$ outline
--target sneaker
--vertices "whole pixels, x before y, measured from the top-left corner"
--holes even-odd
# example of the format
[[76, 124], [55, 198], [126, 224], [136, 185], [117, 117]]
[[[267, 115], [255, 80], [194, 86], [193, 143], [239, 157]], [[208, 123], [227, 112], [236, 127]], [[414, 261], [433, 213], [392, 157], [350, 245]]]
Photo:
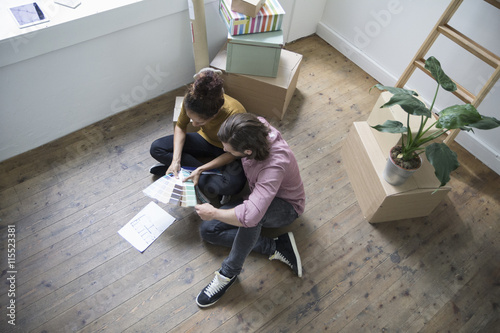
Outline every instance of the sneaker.
[[164, 176], [165, 175], [168, 168], [165, 164], [161, 163], [157, 163], [150, 168], [149, 172], [152, 174], [160, 176]]
[[302, 269], [300, 256], [297, 249], [293, 234], [291, 231], [286, 234], [281, 235], [277, 238], [275, 238], [276, 245], [276, 249], [274, 254], [269, 257], [270, 260], [279, 260], [283, 262], [289, 266], [294, 272], [298, 277], [302, 277]]
[[216, 270], [215, 276], [210, 284], [205, 287], [198, 295], [196, 299], [197, 305], [201, 307], [207, 307], [212, 305], [218, 301], [222, 297], [229, 287], [233, 284], [236, 279], [237, 275], [236, 275], [231, 278], [226, 277]]

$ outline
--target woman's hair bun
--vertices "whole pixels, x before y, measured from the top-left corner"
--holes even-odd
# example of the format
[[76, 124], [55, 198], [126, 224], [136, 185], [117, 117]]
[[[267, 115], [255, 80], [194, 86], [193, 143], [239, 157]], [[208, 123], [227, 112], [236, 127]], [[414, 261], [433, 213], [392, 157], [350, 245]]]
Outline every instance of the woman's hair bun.
[[194, 112], [207, 119], [215, 115], [224, 104], [224, 95], [223, 84], [224, 82], [221, 76], [222, 72], [211, 68], [204, 68], [197, 73], [194, 77], [195, 79], [194, 83], [190, 85], [184, 99], [185, 107]]
[[207, 98], [212, 99], [221, 96], [223, 87], [223, 81], [218, 72], [209, 70], [205, 70], [197, 74], [195, 81], [193, 84], [193, 97], [203, 99]]

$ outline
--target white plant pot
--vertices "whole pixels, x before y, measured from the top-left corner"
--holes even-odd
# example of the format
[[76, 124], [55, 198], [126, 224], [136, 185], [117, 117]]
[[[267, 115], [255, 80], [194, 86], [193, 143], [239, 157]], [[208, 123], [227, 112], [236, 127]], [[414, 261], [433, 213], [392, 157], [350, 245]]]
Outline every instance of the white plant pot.
[[[396, 164], [392, 159], [390, 151], [389, 153], [389, 157], [386, 164], [383, 174], [384, 179], [390, 184], [394, 186], [398, 186], [404, 184], [407, 180], [416, 171], [421, 167], [412, 170], [402, 168]], [[419, 157], [421, 161], [420, 167], [422, 163], [421, 157]]]

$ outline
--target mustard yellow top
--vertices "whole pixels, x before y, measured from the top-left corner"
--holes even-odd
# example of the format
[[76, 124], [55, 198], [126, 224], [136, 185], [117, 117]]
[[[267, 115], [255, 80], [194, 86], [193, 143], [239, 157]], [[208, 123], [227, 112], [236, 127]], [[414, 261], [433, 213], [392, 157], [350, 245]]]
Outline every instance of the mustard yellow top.
[[[246, 111], [242, 104], [235, 99], [225, 94], [224, 95], [224, 104], [214, 118], [205, 124], [206, 125], [201, 126], [197, 133], [199, 133], [205, 140], [211, 144], [220, 148], [223, 148], [222, 144], [218, 138], [217, 134], [221, 125], [227, 118], [233, 114], [241, 113], [245, 113]], [[190, 120], [186, 113], [185, 108], [183, 103], [176, 125], [180, 127], [181, 129], [186, 130]]]

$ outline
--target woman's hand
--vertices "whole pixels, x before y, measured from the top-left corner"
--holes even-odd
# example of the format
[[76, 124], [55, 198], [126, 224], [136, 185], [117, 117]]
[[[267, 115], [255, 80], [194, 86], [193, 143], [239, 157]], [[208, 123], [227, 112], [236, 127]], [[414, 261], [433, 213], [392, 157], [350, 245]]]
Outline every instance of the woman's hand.
[[178, 173], [181, 168], [180, 162], [178, 161], [172, 161], [171, 165], [169, 167], [166, 172], [167, 176], [169, 174], [173, 174], [175, 178], [178, 178]]

